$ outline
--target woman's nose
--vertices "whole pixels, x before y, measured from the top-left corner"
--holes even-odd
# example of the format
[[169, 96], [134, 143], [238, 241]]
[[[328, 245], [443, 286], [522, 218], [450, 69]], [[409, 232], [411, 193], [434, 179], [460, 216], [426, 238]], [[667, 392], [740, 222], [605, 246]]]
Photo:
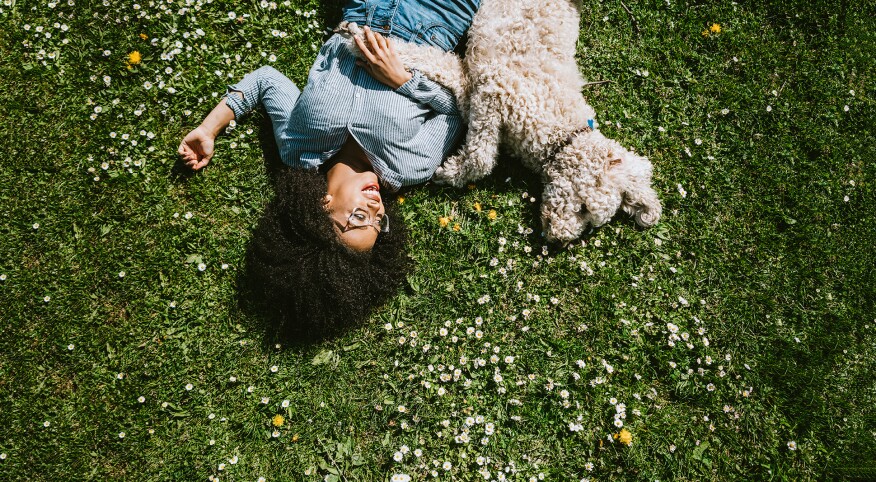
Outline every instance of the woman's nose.
[[369, 199], [367, 202], [367, 204], [371, 207], [379, 207], [380, 203], [381, 202], [373, 199]]

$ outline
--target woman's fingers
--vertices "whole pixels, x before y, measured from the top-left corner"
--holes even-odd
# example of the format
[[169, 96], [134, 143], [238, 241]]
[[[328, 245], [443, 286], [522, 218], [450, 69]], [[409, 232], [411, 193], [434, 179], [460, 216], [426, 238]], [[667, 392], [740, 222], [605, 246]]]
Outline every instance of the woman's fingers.
[[378, 42], [380, 46], [383, 51], [389, 51], [389, 47], [388, 46], [389, 40], [385, 36], [378, 34], [376, 36]]
[[373, 32], [369, 27], [365, 27], [365, 35], [373, 54], [379, 59], [384, 60], [387, 53], [387, 38], [380, 34]]
[[376, 62], [376, 58], [372, 52], [365, 42], [358, 37], [354, 37], [354, 41], [368, 62]]
[[374, 53], [377, 54], [380, 48], [378, 43], [374, 32], [370, 28], [366, 26], [364, 29], [365, 35], [369, 45]]

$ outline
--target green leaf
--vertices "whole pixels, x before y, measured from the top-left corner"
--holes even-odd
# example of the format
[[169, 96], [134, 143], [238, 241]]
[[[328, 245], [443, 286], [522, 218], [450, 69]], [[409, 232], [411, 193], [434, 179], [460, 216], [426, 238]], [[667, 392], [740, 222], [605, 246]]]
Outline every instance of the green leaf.
[[203, 262], [202, 256], [197, 254], [191, 254], [189, 255], [188, 255], [185, 262], [188, 264], [196, 263], [199, 264]]
[[703, 460], [702, 458], [703, 454], [709, 446], [709, 441], [704, 441], [692, 451], [692, 458], [699, 461]]
[[348, 352], [354, 350], [360, 346], [360, 343], [357, 342], [350, 345], [347, 345], [343, 347], [343, 351]]
[[319, 365], [326, 364], [332, 362], [334, 357], [335, 357], [335, 353], [331, 350], [323, 350], [313, 358], [311, 362], [312, 365]]

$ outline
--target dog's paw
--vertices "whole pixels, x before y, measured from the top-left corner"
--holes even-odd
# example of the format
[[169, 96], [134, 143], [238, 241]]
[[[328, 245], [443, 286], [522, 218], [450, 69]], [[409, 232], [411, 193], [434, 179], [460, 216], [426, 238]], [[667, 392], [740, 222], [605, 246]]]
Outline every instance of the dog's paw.
[[565, 245], [581, 236], [588, 224], [586, 211], [575, 211], [563, 209], [553, 204], [547, 198], [542, 201], [541, 207], [541, 216], [542, 226], [545, 237], [549, 242], [558, 243]]
[[451, 156], [437, 169], [432, 178], [435, 183], [441, 185], [448, 185], [456, 187], [462, 187], [467, 183], [463, 176], [459, 156]]
[[363, 32], [361, 28], [358, 24], [354, 22], [342, 21], [337, 27], [333, 29], [334, 32], [339, 34], [348, 39], [362, 34]]

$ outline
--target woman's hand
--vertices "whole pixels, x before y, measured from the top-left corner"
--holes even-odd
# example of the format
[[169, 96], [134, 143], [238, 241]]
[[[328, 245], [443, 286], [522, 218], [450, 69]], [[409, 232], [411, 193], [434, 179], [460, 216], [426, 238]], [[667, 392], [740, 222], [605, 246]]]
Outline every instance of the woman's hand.
[[199, 170], [208, 164], [214, 153], [214, 147], [215, 135], [211, 134], [205, 127], [199, 126], [187, 134], [182, 141], [178, 149], [178, 153], [185, 164], [193, 170]]
[[406, 69], [395, 51], [392, 41], [382, 35], [373, 32], [367, 25], [364, 29], [364, 40], [354, 37], [357, 46], [362, 52], [365, 59], [357, 61], [357, 65], [361, 66], [373, 77], [380, 82], [396, 90], [413, 77]]

